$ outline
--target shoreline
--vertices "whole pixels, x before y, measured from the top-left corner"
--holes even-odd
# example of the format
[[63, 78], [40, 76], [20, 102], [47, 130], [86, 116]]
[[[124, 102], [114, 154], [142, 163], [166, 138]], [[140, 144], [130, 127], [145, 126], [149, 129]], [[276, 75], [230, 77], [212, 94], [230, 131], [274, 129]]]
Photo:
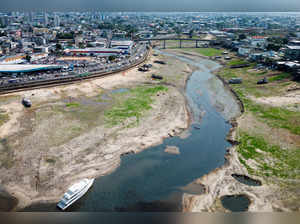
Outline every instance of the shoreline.
[[[182, 197], [182, 204], [183, 212], [189, 212], [212, 211], [211, 208], [218, 197], [225, 195], [227, 194], [218, 195], [222, 188], [227, 187], [223, 185], [218, 185], [219, 179], [225, 178], [226, 176], [233, 179], [230, 175], [225, 175], [227, 171], [234, 173], [245, 175], [251, 178], [258, 178], [250, 176], [247, 171], [238, 160], [238, 153], [235, 146], [239, 144], [236, 138], [236, 133], [238, 126], [238, 121], [243, 115], [245, 111], [244, 106], [242, 101], [236, 93], [224, 79], [216, 73], [224, 69], [224, 64], [223, 64], [216, 60], [214, 60], [209, 57], [201, 55], [197, 53], [183, 52], [179, 50], [170, 50], [166, 52], [171, 52], [177, 55], [181, 55], [188, 58], [197, 56], [196, 57], [205, 59], [213, 61], [218, 63], [221, 67], [215, 70], [209, 71], [218, 78], [222, 83], [224, 87], [231, 92], [232, 96], [238, 104], [240, 112], [240, 114], [227, 121], [232, 125], [232, 127], [227, 134], [226, 139], [233, 146], [226, 148], [225, 160], [224, 164], [214, 170], [190, 183], [191, 184], [197, 184], [203, 186], [204, 190], [203, 194], [199, 195], [184, 193]], [[250, 204], [249, 210], [252, 209], [256, 212], [256, 207], [262, 207], [261, 203], [258, 203], [258, 205], [254, 205], [254, 199], [250, 198], [251, 203]], [[245, 194], [243, 191], [239, 193], [237, 190], [236, 194], [242, 193]], [[272, 209], [267, 208], [266, 211], [270, 211]], [[241, 183], [235, 182], [239, 185]], [[226, 211], [225, 209], [222, 210]]]
[[[239, 106], [241, 114], [228, 121], [232, 126], [227, 135], [226, 140], [233, 145], [226, 149], [225, 160], [224, 164], [216, 169], [201, 177], [192, 182], [202, 185], [206, 189], [204, 193], [208, 195], [205, 199], [202, 195], [193, 195], [186, 193], [183, 194], [182, 201], [183, 212], [200, 211], [209, 211], [209, 207], [212, 206], [213, 202], [217, 196], [213, 195], [214, 188], [211, 188], [212, 182], [216, 182], [216, 180], [223, 175], [222, 173], [236, 164], [236, 157], [238, 156], [236, 150], [236, 144], [238, 144], [235, 134], [238, 127], [238, 123], [237, 121], [243, 114], [245, 112], [243, 102], [236, 93], [224, 79], [216, 73], [224, 69], [224, 65], [219, 62], [219, 61], [211, 59], [210, 57], [204, 56], [197, 53], [183, 52], [179, 50], [171, 50], [173, 53], [190, 57], [197, 56], [197, 57], [213, 61], [219, 63], [221, 67], [215, 70], [212, 70], [211, 73], [217, 77], [223, 84], [224, 88], [228, 89], [232, 94]], [[238, 164], [243, 172], [239, 172], [249, 176], [245, 168], [240, 165], [242, 164]], [[201, 205], [199, 203], [197, 204], [196, 200], [203, 201]], [[216, 188], [215, 191], [217, 190], [217, 186]]]
[[[227, 195], [245, 195], [250, 201], [248, 211], [257, 212], [257, 211], [268, 212], [276, 210], [277, 211], [290, 211], [274, 201], [267, 203], [265, 197], [272, 197], [274, 193], [273, 188], [274, 186], [269, 183], [268, 184], [260, 177], [250, 175], [244, 166], [239, 161], [239, 154], [236, 148], [239, 143], [237, 139], [237, 130], [239, 126], [239, 123], [245, 112], [244, 104], [238, 95], [224, 79], [220, 75], [216, 74], [224, 69], [224, 64], [205, 56], [199, 55], [200, 58], [203, 58], [218, 62], [221, 66], [219, 69], [210, 72], [214, 75], [223, 83], [224, 87], [230, 91], [237, 102], [239, 106], [241, 114], [228, 121], [232, 126], [226, 137], [226, 140], [233, 145], [226, 149], [225, 162], [222, 166], [191, 182], [205, 187], [205, 192], [200, 195], [184, 193], [182, 201], [183, 212], [214, 212], [219, 211], [226, 212], [230, 212], [221, 205], [220, 198]], [[263, 185], [252, 187], [237, 181], [231, 176], [233, 174], [244, 175], [252, 179], [260, 181]], [[193, 54], [186, 53], [189, 55], [194, 56], [198, 55], [197, 53]]]

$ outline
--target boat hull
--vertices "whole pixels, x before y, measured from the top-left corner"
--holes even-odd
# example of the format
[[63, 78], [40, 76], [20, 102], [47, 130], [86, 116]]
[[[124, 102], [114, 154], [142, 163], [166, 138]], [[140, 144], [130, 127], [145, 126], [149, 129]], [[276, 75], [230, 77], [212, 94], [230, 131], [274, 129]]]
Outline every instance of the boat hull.
[[62, 210], [64, 210], [71, 206], [73, 204], [83, 196], [91, 187], [93, 185], [94, 179], [90, 179], [88, 184], [75, 196], [70, 199], [71, 200], [65, 201], [62, 199], [57, 205], [57, 207], [61, 209]]

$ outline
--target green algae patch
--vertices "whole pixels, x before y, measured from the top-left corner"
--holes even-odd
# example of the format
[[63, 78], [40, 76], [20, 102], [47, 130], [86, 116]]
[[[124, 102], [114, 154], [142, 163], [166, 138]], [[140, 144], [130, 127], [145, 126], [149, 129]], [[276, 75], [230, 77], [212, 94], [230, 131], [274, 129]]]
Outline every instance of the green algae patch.
[[119, 99], [117, 103], [109, 110], [105, 112], [105, 119], [106, 123], [110, 126], [114, 126], [124, 122], [129, 118], [133, 119], [135, 124], [138, 124], [140, 119], [144, 112], [151, 109], [151, 105], [155, 100], [151, 97], [160, 92], [169, 90], [168, 88], [160, 85], [160, 86], [151, 87], [143, 86], [138, 87], [131, 89], [127, 92], [118, 94]]
[[[270, 144], [261, 136], [254, 136], [244, 132], [239, 133], [239, 139], [240, 143], [238, 147], [239, 157], [240, 162], [246, 167], [249, 173], [265, 177], [274, 177], [282, 179], [300, 179], [300, 165], [299, 161], [300, 157], [300, 153], [299, 149], [282, 149], [276, 145]], [[246, 162], [250, 159], [256, 162], [256, 169], [251, 168]]]

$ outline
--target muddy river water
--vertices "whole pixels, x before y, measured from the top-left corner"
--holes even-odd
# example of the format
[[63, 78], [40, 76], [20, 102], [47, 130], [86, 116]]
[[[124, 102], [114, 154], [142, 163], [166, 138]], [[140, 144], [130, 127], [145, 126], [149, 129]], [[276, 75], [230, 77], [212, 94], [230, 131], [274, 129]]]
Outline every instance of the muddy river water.
[[[186, 58], [168, 54], [163, 52], [157, 51], [158, 53], [165, 54], [191, 64], [198, 68], [190, 77], [187, 83], [186, 90], [186, 95], [190, 109], [192, 113], [192, 123], [188, 131], [189, 133], [185, 138], [175, 137], [171, 137], [164, 140], [162, 144], [147, 149], [140, 153], [123, 156], [121, 164], [114, 172], [109, 175], [96, 179], [94, 184], [88, 193], [72, 206], [67, 211], [83, 211], [87, 212], [94, 211], [180, 211], [182, 195], [185, 192], [198, 194], [202, 192], [201, 185], [189, 184], [196, 179], [223, 165], [226, 148], [231, 146], [225, 139], [231, 126], [227, 121], [231, 118], [239, 114], [239, 107], [230, 91], [225, 88], [220, 80], [210, 72], [218, 68], [218, 64], [210, 60], [200, 59], [193, 61]], [[23, 211], [58, 211], [55, 204], [41, 204], [28, 207]], [[175, 146], [179, 148], [181, 154], [169, 154], [164, 151], [167, 146]]]

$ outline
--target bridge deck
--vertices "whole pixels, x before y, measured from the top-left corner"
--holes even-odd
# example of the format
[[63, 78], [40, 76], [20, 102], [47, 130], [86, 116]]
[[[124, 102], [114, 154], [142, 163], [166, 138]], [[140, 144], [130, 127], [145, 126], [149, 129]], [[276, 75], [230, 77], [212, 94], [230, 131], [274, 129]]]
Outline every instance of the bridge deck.
[[209, 42], [209, 40], [201, 39], [184, 38], [150, 38], [148, 39], [139, 39], [136, 41], [165, 41], [169, 40], [188, 41], [202, 41]]

